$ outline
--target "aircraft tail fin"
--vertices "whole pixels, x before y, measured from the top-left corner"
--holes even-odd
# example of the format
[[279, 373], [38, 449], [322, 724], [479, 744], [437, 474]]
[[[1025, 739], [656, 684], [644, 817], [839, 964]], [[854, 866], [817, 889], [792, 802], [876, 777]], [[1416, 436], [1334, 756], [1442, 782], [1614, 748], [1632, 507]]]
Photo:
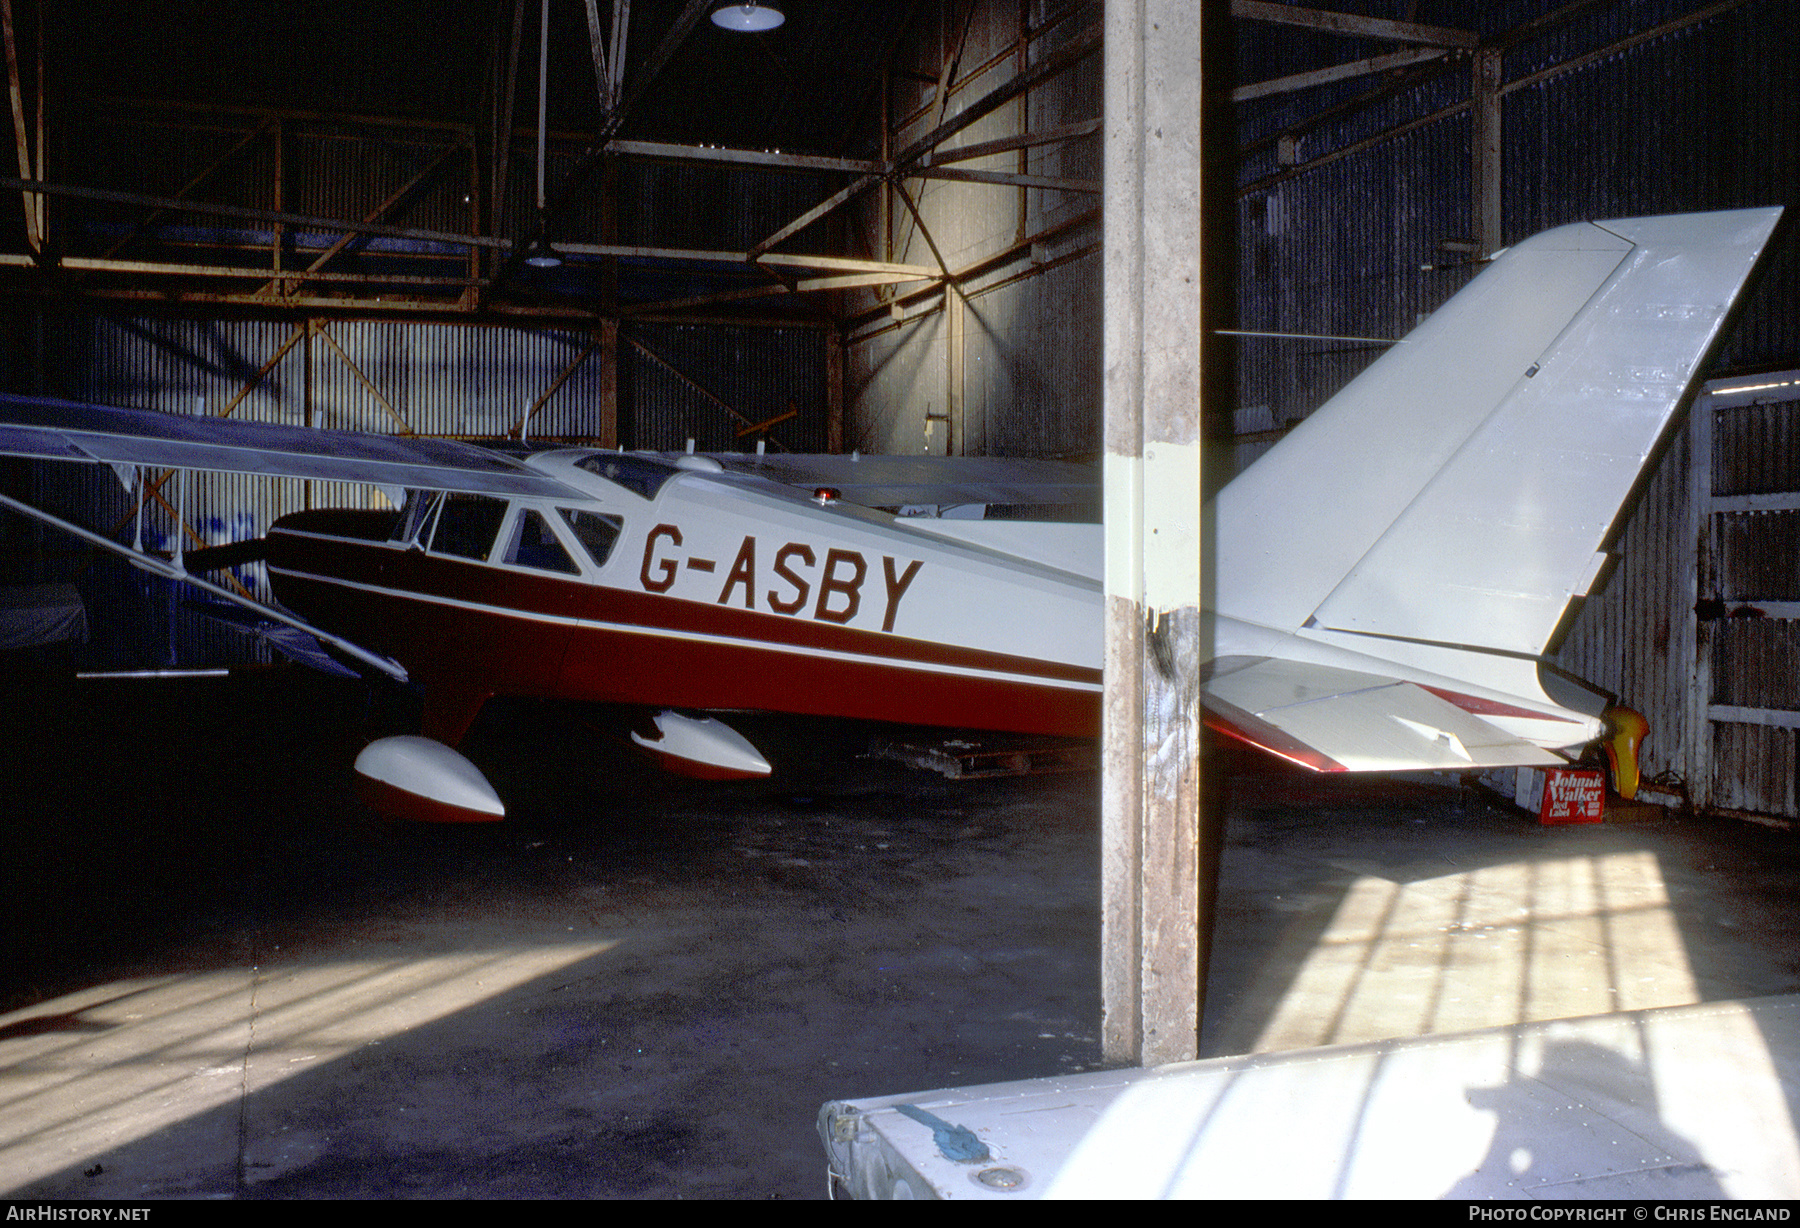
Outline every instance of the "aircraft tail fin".
[[1357, 635], [1367, 653], [1382, 654], [1372, 637], [1524, 655], [1541, 653], [1570, 601], [1592, 585], [1604, 556], [1597, 553], [1644, 465], [1676, 413], [1782, 211], [1774, 208], [1578, 224], [1547, 231], [1503, 253], [1456, 296], [1220, 492], [1217, 504], [1220, 613], [1285, 632], [1305, 627]]

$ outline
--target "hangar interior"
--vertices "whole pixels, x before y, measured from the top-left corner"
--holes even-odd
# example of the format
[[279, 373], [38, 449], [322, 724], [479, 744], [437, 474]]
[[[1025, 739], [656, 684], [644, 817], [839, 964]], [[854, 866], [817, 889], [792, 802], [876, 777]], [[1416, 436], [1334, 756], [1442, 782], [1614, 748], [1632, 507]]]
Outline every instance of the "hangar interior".
[[[1103, 5], [1096, 0], [783, 0], [780, 28], [747, 34], [714, 24], [707, 0], [490, 0], [213, 4], [1, 0], [17, 170], [0, 177], [0, 382], [8, 391], [182, 414], [463, 439], [506, 437], [634, 448], [1094, 458], [1102, 449]], [[1206, 7], [1206, 275], [1207, 447], [1217, 481], [1254, 459], [1512, 243], [1566, 221], [1800, 203], [1800, 12], [1783, 0], [1235, 0]], [[1684, 811], [1800, 819], [1800, 695], [1793, 694], [1800, 579], [1788, 545], [1799, 510], [1800, 260], [1788, 220], [1707, 373], [1708, 385], [1617, 533], [1619, 564], [1571, 618], [1556, 661], [1646, 712], [1654, 732], [1643, 753], [1650, 798]], [[83, 669], [267, 665], [268, 649], [40, 527], [0, 517], [0, 584], [77, 583], [90, 613]], [[237, 541], [294, 508], [383, 503], [368, 487], [218, 477], [158, 500], [145, 525], [151, 548]], [[0, 461], [0, 486], [101, 532], [123, 532], [133, 508], [121, 486], [56, 465]], [[606, 1137], [624, 1151], [672, 1144], [660, 1121]], [[5, 1006], [68, 988], [58, 974], [34, 970]], [[410, 858], [460, 868], [479, 856], [453, 843]], [[611, 1192], [747, 1189], [620, 1182]], [[998, 857], [1020, 847], [1005, 823], [985, 829]], [[1234, 1018], [1219, 1043], [1251, 1047], [1256, 1029]], [[1093, 1061], [1091, 1030], [1057, 1061]], [[1526, 783], [1508, 772], [1485, 783], [1509, 795]], [[253, 1185], [241, 1159], [226, 1189]], [[236, 583], [264, 591], [253, 566]]]
[[[373, 18], [354, 7], [57, 6], [18, 0], [8, 10], [20, 206], [0, 217], [8, 388], [132, 407], [339, 428], [468, 438], [531, 437], [637, 448], [1090, 457], [1100, 452], [1100, 5], [881, 1], [844, 13], [802, 2], [775, 33], [741, 35], [712, 24], [702, 4], [549, 5], [522, 3], [399, 6]], [[1227, 475], [1308, 414], [1506, 244], [1568, 220], [1781, 203], [1793, 194], [1792, 66], [1770, 53], [1794, 20], [1779, 4], [1640, 2], [1229, 6], [1211, 50], [1219, 116], [1208, 129], [1214, 290], [1210, 422], [1215, 468]], [[1754, 510], [1695, 501], [1687, 434], [1676, 440], [1619, 553], [1624, 565], [1573, 623], [1561, 663], [1640, 705], [1653, 724], [1645, 774], [1708, 808], [1800, 815], [1786, 679], [1793, 583], [1773, 559], [1791, 513], [1768, 498], [1792, 484], [1779, 386], [1709, 414], [1718, 476], [1706, 499], [1762, 498]], [[285, 509], [383, 498], [356, 488], [214, 478], [180, 532], [195, 545], [253, 535]], [[1800, 367], [1789, 297], [1796, 256], [1780, 244], [1712, 367], [1716, 376]], [[87, 650], [96, 662], [229, 663], [267, 650], [178, 612], [175, 628], [103, 623]], [[55, 471], [18, 477], [81, 523], [115, 526], [129, 510], [121, 490]], [[15, 582], [67, 575], [67, 549], [14, 522], [7, 564]], [[154, 546], [175, 537], [172, 508], [146, 522]], [[541, 268], [524, 257], [546, 242], [559, 263]]]

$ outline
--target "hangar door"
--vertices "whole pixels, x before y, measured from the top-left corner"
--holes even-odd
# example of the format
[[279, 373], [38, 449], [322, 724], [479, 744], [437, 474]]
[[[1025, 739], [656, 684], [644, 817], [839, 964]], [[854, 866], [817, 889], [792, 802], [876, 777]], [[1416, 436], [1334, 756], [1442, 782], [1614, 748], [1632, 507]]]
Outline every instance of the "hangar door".
[[1687, 753], [1693, 802], [1698, 808], [1800, 818], [1800, 524], [1800, 370], [1708, 383], [1695, 405], [1693, 415], [1693, 497], [1690, 504], [1697, 557], [1694, 573], [1695, 666], [1688, 689]]

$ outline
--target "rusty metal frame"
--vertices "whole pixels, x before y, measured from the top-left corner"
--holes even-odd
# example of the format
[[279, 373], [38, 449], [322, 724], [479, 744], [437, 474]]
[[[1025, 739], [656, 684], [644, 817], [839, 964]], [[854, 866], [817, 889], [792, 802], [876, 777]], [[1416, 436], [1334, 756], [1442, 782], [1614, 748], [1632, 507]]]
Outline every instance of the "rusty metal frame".
[[305, 326], [311, 333], [324, 339], [354, 377], [400, 427], [397, 434], [410, 437], [418, 434], [402, 415], [393, 406], [329, 331], [326, 320], [308, 320]]
[[[369, 313], [586, 321], [617, 313], [612, 304], [501, 301], [495, 296], [524, 251], [495, 212], [503, 207], [506, 179], [502, 172], [513, 140], [508, 118], [523, 31], [523, 0], [497, 13], [499, 49], [490, 67], [489, 132], [476, 125], [334, 115], [293, 110], [157, 103], [180, 111], [253, 115], [247, 130], [172, 197], [47, 182], [21, 134], [21, 176], [0, 178], [0, 184], [40, 203], [53, 196], [142, 207], [149, 214], [102, 256], [47, 257], [35, 249], [27, 259], [0, 252], [0, 269], [50, 265], [85, 276], [76, 281], [39, 279], [0, 289], [34, 294], [68, 289], [94, 299]], [[626, 88], [624, 42], [631, 20], [627, 0], [613, 3], [610, 46], [603, 47], [597, 0], [584, 0], [598, 89], [616, 103], [582, 167], [564, 177], [558, 192], [569, 192], [592, 159], [600, 154], [773, 166], [797, 170], [843, 170], [858, 176], [850, 185], [747, 252], [703, 253], [603, 244], [560, 244], [574, 255], [729, 261], [753, 266], [774, 284], [725, 290], [672, 302], [638, 305], [629, 314], [640, 316], [870, 286], [902, 285], [946, 274], [896, 262], [790, 256], [773, 247], [884, 178], [937, 178], [1019, 189], [1098, 190], [1094, 182], [941, 165], [1089, 134], [1098, 120], [937, 154], [939, 143], [1092, 51], [1100, 43], [1098, 24], [946, 121], [948, 101], [993, 66], [1017, 54], [1015, 47], [965, 73], [961, 66], [976, 7], [974, 0], [952, 5], [956, 45], [937, 76], [929, 134], [879, 163], [743, 150], [725, 150], [612, 140], [620, 122], [712, 6], [704, 0], [689, 0]], [[308, 118], [461, 132], [426, 170], [356, 221], [196, 201], [190, 195], [271, 128]], [[162, 213], [209, 215], [255, 221], [276, 231], [266, 268], [114, 258]], [[386, 223], [407, 195], [466, 147], [471, 153], [470, 227], [467, 234]], [[338, 272], [330, 264], [359, 237], [367, 234], [456, 246], [467, 252], [463, 275]], [[304, 268], [287, 268], [282, 231], [332, 229], [340, 236]], [[161, 290], [90, 278], [108, 274], [195, 282]], [[1067, 21], [1081, 6], [1070, 4], [1036, 27], [1020, 31], [1025, 44]], [[490, 183], [480, 185], [483, 140], [491, 140]], [[805, 322], [760, 315], [733, 322], [790, 325]], [[306, 286], [343, 288], [338, 297], [304, 290]], [[491, 253], [494, 272], [482, 277], [482, 253]], [[285, 190], [277, 160], [277, 203]], [[420, 260], [439, 262], [452, 257], [422, 253]], [[253, 290], [216, 284], [253, 281]], [[17, 0], [0, 0], [10, 18]], [[23, 123], [23, 92], [14, 119]], [[795, 275], [800, 268], [835, 272]]]
[[[29, 180], [41, 176], [43, 99], [41, 40], [41, 11], [38, 22], [39, 44], [37, 115], [38, 137], [37, 161], [34, 168], [19, 63], [13, 0], [0, 0], [0, 33], [3, 39], [16, 150], [21, 179]], [[41, 253], [45, 244], [43, 199], [41, 195], [26, 191], [22, 195], [28, 245], [34, 253]]]
[[[831, 212], [880, 180], [893, 183], [901, 176], [920, 176], [917, 164], [932, 156], [938, 145], [1044, 81], [1072, 67], [1100, 46], [1102, 28], [1097, 24], [1086, 29], [1028, 70], [979, 98], [951, 119], [943, 120], [939, 107], [930, 130], [896, 155], [890, 156], [879, 171], [865, 174], [756, 245], [751, 252], [757, 257]], [[999, 173], [938, 171], [941, 178], [971, 178], [975, 175]], [[954, 85], [938, 88], [939, 102], [946, 101]], [[1004, 180], [1007, 186], [1019, 186], [1016, 176]], [[985, 177], [979, 182], [997, 182]], [[1023, 186], [1050, 186], [1043, 183]]]
[[[753, 431], [759, 429], [760, 425], [675, 366], [665, 358], [657, 354], [637, 338], [622, 334], [622, 339], [654, 362], [668, 371], [705, 399], [734, 419], [743, 426]], [[768, 439], [778, 447], [785, 447], [772, 435]]]
[[[433, 177], [449, 160], [452, 155], [463, 151], [460, 146], [452, 145], [447, 147], [422, 170], [393, 192], [362, 219], [365, 224], [376, 222], [418, 188]], [[360, 232], [348, 230], [317, 257], [308, 267], [302, 277], [314, 275], [353, 242], [362, 236]], [[301, 279], [290, 274], [269, 283], [258, 294], [279, 293], [284, 296], [293, 293], [289, 286]]]
[[[1494, 92], [1500, 99], [1680, 30], [1720, 16], [1746, 4], [1750, 0], [1717, 0], [1706, 6], [1514, 80], [1497, 84]], [[1267, 191], [1288, 179], [1365, 151], [1478, 106], [1479, 87], [1472, 85], [1470, 97], [1280, 170], [1237, 188], [1238, 200]], [[1492, 40], [1491, 49], [1502, 51], [1522, 40], [1558, 26], [1598, 6], [1619, 0], [1577, 0]], [[1414, 78], [1373, 91], [1329, 112], [1332, 116], [1346, 114], [1390, 96], [1393, 91], [1458, 66], [1449, 60], [1428, 62]], [[1259, 146], [1284, 136], [1293, 136], [1320, 121], [1316, 117], [1263, 139]], [[1478, 66], [1479, 56], [1468, 61]]]
[[505, 435], [525, 440], [532, 419], [576, 372], [589, 356], [605, 349], [606, 340], [600, 330], [596, 330], [591, 334], [588, 342], [551, 382], [546, 388], [532, 403], [514, 426], [506, 428]]

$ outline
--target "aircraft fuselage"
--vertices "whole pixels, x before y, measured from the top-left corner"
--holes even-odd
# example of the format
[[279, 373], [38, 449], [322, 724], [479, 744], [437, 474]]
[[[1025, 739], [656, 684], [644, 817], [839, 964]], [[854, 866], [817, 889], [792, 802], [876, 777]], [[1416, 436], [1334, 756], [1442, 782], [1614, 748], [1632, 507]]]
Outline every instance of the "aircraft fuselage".
[[645, 457], [557, 452], [529, 462], [593, 494], [591, 502], [417, 493], [402, 513], [310, 512], [284, 517], [268, 533], [270, 578], [282, 604], [398, 660], [427, 689], [427, 734], [455, 743], [487, 697], [509, 695], [705, 710], [750, 710], [1052, 735], [1091, 736], [1098, 727], [1100, 599], [1097, 579], [915, 527], [903, 520], [742, 476], [690, 471]]

